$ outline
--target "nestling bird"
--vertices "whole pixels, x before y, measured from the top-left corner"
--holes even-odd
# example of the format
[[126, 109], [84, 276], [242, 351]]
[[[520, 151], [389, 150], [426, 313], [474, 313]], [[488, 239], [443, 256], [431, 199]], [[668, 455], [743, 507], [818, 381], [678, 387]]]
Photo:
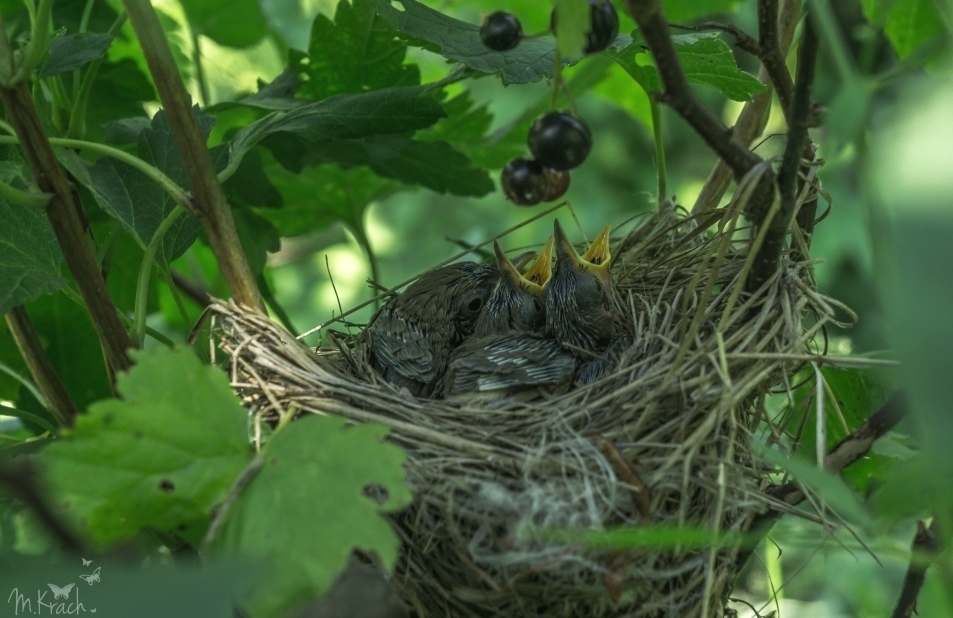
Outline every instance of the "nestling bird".
[[526, 400], [571, 383], [578, 361], [557, 342], [540, 336], [545, 325], [544, 312], [545, 287], [551, 278], [551, 259], [554, 240], [550, 238], [531, 269], [522, 276], [496, 243], [497, 266], [503, 274], [490, 296], [472, 335], [451, 356], [443, 390], [445, 398], [484, 402], [510, 397]]
[[369, 325], [366, 332], [369, 338], [372, 365], [386, 381], [406, 387], [416, 397], [430, 397], [445, 372], [450, 354], [473, 330], [492, 289], [500, 279], [500, 270], [495, 266], [465, 262], [445, 266], [422, 276], [403, 293], [384, 305]]
[[611, 257], [609, 247], [609, 224], [603, 228], [585, 253], [580, 257], [570, 242], [557, 219], [554, 224], [556, 263], [552, 278], [546, 288], [546, 334], [561, 343], [564, 347], [578, 356], [588, 359], [606, 347], [616, 330], [614, 317], [610, 309], [610, 302], [613, 290], [609, 268]]

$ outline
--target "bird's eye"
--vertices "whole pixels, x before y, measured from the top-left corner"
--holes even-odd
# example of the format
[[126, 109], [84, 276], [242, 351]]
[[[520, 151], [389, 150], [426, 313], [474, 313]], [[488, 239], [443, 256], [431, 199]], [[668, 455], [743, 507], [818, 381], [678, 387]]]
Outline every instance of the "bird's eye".
[[474, 312], [479, 311], [482, 306], [483, 302], [482, 298], [475, 298], [469, 302], [468, 307], [469, 310]]

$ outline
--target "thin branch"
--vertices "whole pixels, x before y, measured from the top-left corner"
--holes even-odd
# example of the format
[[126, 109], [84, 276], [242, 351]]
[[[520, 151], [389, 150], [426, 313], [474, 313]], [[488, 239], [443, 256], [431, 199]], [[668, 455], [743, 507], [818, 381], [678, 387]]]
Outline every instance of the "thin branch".
[[794, 85], [779, 44], [778, 20], [778, 0], [758, 0], [757, 7], [759, 34], [759, 57], [775, 88], [784, 114], [789, 117]]
[[658, 96], [659, 100], [675, 109], [728, 165], [739, 180], [756, 165], [762, 162], [760, 158], [732, 137], [731, 131], [705, 106], [690, 87], [678, 60], [660, 0], [625, 0], [624, 8], [637, 22], [655, 61], [664, 89]]
[[264, 464], [264, 456], [259, 452], [235, 481], [223, 502], [216, 508], [215, 513], [207, 531], [201, 542], [200, 555], [207, 559], [212, 545], [219, 531], [230, 513], [233, 506], [244, 490], [258, 474]]
[[711, 30], [717, 30], [728, 33], [734, 37], [736, 46], [746, 52], [756, 57], [760, 57], [759, 43], [757, 39], [746, 33], [733, 24], [728, 24], [716, 22], [706, 22], [694, 25], [687, 25], [671, 24], [672, 27], [691, 31], [700, 32]]
[[31, 509], [39, 518], [48, 530], [64, 549], [79, 553], [83, 547], [80, 541], [66, 528], [46, 502], [34, 483], [35, 475], [34, 470], [26, 463], [14, 465], [0, 465], [0, 484], [10, 489], [14, 495]]
[[910, 561], [897, 603], [890, 618], [910, 618], [916, 613], [917, 599], [925, 578], [926, 571], [935, 558], [939, 548], [938, 538], [935, 529], [936, 519], [934, 519], [929, 527], [924, 526], [923, 521], [917, 521], [917, 530], [912, 544]]
[[810, 20], [806, 20], [798, 53], [797, 77], [788, 118], [789, 129], [785, 148], [777, 176], [778, 189], [780, 196], [780, 210], [771, 220], [761, 248], [758, 252], [746, 283], [747, 290], [756, 291], [777, 271], [787, 232], [794, 217], [799, 183], [798, 178], [802, 154], [808, 139], [808, 129], [812, 113], [811, 104], [811, 92], [814, 79], [819, 40]]
[[[874, 442], [896, 426], [906, 416], [908, 408], [906, 393], [900, 389], [891, 398], [854, 432], [848, 435], [828, 451], [824, 459], [824, 470], [838, 475], [843, 469], [862, 458], [868, 453]], [[775, 485], [766, 489], [764, 493], [780, 502], [795, 507], [807, 497], [798, 483], [790, 482], [782, 485]], [[755, 534], [765, 535], [782, 514], [780, 510], [772, 510], [753, 517], [749, 529]], [[739, 568], [746, 562], [752, 551], [740, 551], [736, 563]]]
[[[107, 358], [113, 369], [122, 371], [132, 365], [125, 353], [132, 344], [120, 320], [119, 315], [100, 272], [83, 227], [67, 181], [53, 151], [43, 125], [26, 84], [21, 83], [13, 87], [0, 87], [0, 98], [6, 110], [8, 120], [16, 132], [26, 159], [41, 191], [54, 194], [47, 208], [47, 214], [70, 270], [76, 282]], [[9, 49], [6, 33], [0, 20], [0, 50]], [[0, 65], [9, 60], [0, 57]]]
[[6, 315], [6, 321], [11, 333], [32, 377], [43, 396], [48, 410], [61, 427], [73, 427], [74, 419], [78, 412], [68, 393], [60, 380], [43, 348], [38, 335], [23, 306], [15, 306]]
[[264, 304], [238, 237], [231, 211], [216, 174], [208, 149], [199, 129], [191, 104], [191, 99], [183, 84], [169, 46], [155, 12], [149, 0], [122, 0], [131, 24], [138, 38], [162, 103], [168, 117], [174, 137], [188, 173], [198, 214], [225, 280], [236, 301], [249, 307], [264, 312]]
[[[753, 97], [743, 108], [733, 128], [733, 135], [740, 144], [749, 145], [762, 133], [766, 115], [769, 109], [773, 93], [773, 85], [766, 69], [762, 66], [758, 74], [758, 80], [766, 85], [766, 91]], [[695, 214], [716, 208], [730, 185], [732, 170], [720, 159], [715, 165], [696, 199], [691, 212]], [[779, 44], [782, 56], [786, 55], [791, 43], [800, 12], [801, 0], [781, 0], [780, 14], [778, 18]]]
[[191, 300], [201, 307], [207, 307], [211, 302], [211, 297], [208, 291], [199, 284], [189, 279], [184, 275], [175, 270], [171, 270], [171, 279], [175, 286], [181, 291]]

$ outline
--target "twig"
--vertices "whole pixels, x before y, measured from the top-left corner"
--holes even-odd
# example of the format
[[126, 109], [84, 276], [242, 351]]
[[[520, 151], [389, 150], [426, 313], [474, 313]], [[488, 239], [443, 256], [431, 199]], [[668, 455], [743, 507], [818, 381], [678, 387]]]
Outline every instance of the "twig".
[[[824, 459], [824, 470], [833, 473], [839, 473], [845, 468], [866, 455], [875, 441], [896, 426], [907, 413], [907, 401], [905, 392], [901, 390], [896, 392], [891, 398], [854, 432], [848, 435], [828, 451]], [[765, 489], [765, 494], [787, 505], [794, 506], [803, 501], [807, 496], [797, 482], [790, 482], [782, 485], [775, 485]], [[780, 510], [771, 510], [753, 518], [749, 527], [756, 534], [766, 534], [782, 514]], [[745, 564], [752, 550], [739, 552], [736, 563], [739, 568]]]
[[911, 618], [916, 611], [918, 594], [923, 584], [926, 571], [934, 559], [939, 546], [936, 532], [934, 528], [937, 519], [934, 519], [929, 527], [925, 526], [922, 521], [917, 521], [917, 530], [912, 544], [910, 561], [897, 602], [890, 618]]
[[171, 278], [175, 286], [194, 302], [201, 307], [207, 307], [211, 302], [211, 297], [209, 293], [205, 288], [189, 279], [179, 272], [174, 270], [170, 270]]
[[38, 335], [23, 306], [15, 306], [6, 315], [7, 324], [28, 369], [44, 398], [47, 408], [61, 427], [72, 427], [77, 410], [43, 348]]
[[[12, 87], [0, 87], [0, 97], [6, 110], [8, 120], [13, 127], [37, 184], [42, 192], [53, 194], [46, 211], [69, 268], [76, 282], [106, 356], [113, 369], [124, 370], [132, 365], [125, 352], [132, 344], [122, 324], [85, 233], [67, 181], [54, 153], [26, 83], [21, 83]], [[4, 26], [0, 19], [0, 50], [9, 50], [9, 44]], [[0, 58], [0, 65], [12, 59]]]
[[202, 540], [200, 555], [207, 558], [212, 544], [217, 534], [238, 498], [244, 490], [257, 475], [264, 463], [264, 458], [259, 452], [236, 480], [223, 501], [218, 507], [206, 533]]
[[660, 0], [625, 0], [624, 8], [637, 22], [655, 61], [664, 89], [658, 96], [659, 100], [669, 105], [683, 117], [718, 155], [727, 163], [738, 179], [742, 177], [756, 165], [762, 162], [760, 158], [732, 137], [731, 131], [705, 106], [689, 86], [678, 60]]
[[64, 549], [80, 553], [83, 547], [82, 543], [63, 525], [37, 489], [34, 482], [34, 471], [31, 466], [25, 463], [10, 465], [0, 465], [0, 484], [7, 487], [25, 504], [35, 513]]
[[192, 109], [190, 97], [183, 84], [169, 46], [155, 12], [149, 0], [124, 0], [122, 1], [141, 46], [188, 174], [198, 214], [225, 280], [237, 302], [264, 312], [264, 304], [241, 246], [230, 209], [218, 179], [207, 147]]
[[632, 464], [626, 460], [614, 445], [606, 438], [599, 436], [594, 441], [597, 448], [608, 461], [622, 481], [630, 486], [630, 495], [633, 505], [640, 515], [641, 521], [649, 524], [652, 520], [647, 488]]
[[[769, 108], [773, 93], [773, 85], [766, 69], [762, 65], [758, 75], [758, 80], [767, 86], [766, 91], [753, 97], [743, 108], [733, 128], [733, 135], [738, 142], [749, 146], [762, 131], [764, 118]], [[731, 169], [720, 159], [715, 165], [694, 203], [691, 212], [695, 214], [716, 208], [730, 184]], [[801, 0], [782, 0], [778, 19], [779, 45], [782, 57], [786, 54], [791, 43], [800, 12]]]
[[759, 38], [759, 57], [775, 88], [783, 111], [790, 122], [790, 112], [794, 86], [790, 73], [787, 68], [779, 43], [778, 22], [778, 0], [758, 0], [757, 7]]
[[762, 286], [777, 270], [788, 229], [794, 216], [798, 190], [798, 175], [805, 144], [808, 138], [809, 119], [811, 115], [811, 95], [819, 44], [812, 22], [808, 19], [805, 23], [798, 54], [797, 77], [788, 118], [789, 128], [787, 141], [777, 176], [778, 189], [780, 196], [780, 210], [768, 224], [768, 230], [746, 283], [747, 290], [753, 292]]

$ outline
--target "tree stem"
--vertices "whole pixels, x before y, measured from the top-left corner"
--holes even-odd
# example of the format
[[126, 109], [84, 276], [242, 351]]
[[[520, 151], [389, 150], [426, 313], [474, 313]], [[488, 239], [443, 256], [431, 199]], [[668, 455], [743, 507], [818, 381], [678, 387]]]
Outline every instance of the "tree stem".
[[231, 211], [216, 175], [212, 161], [191, 106], [191, 99], [182, 82], [160, 23], [149, 0], [122, 0], [129, 18], [138, 38], [190, 179], [198, 217], [203, 226], [224, 278], [237, 302], [264, 312], [264, 305], [253, 275], [241, 247]]
[[653, 128], [653, 134], [655, 146], [657, 171], [657, 197], [658, 205], [661, 205], [667, 198], [667, 176], [662, 125], [661, 110], [657, 101], [650, 97], [650, 105]]
[[68, 393], [60, 380], [43, 348], [38, 335], [23, 306], [15, 306], [6, 315], [6, 321], [12, 335], [32, 377], [43, 397], [47, 408], [61, 427], [72, 427], [77, 410]]

